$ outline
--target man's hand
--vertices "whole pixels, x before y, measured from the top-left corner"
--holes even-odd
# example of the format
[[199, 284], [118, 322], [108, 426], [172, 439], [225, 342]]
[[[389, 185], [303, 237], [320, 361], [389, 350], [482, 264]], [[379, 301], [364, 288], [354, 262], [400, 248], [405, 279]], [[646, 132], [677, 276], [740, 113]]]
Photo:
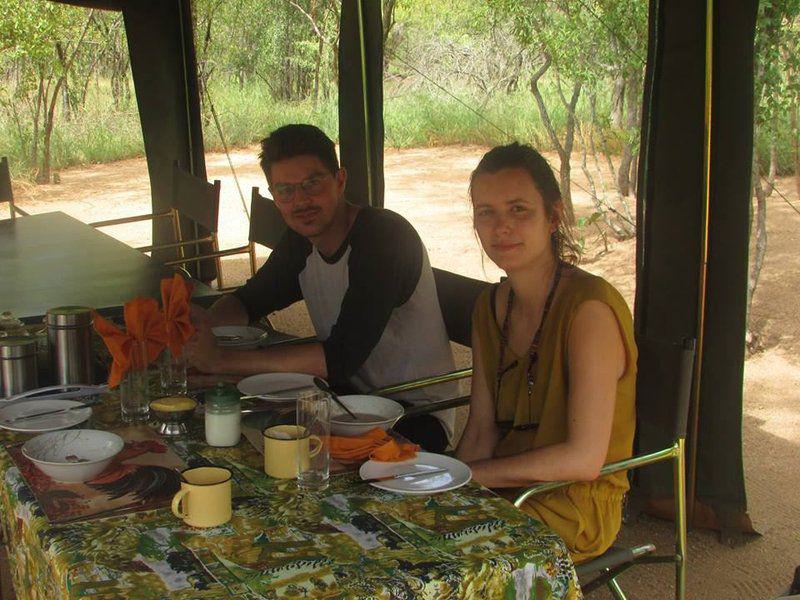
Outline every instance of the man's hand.
[[192, 322], [196, 329], [195, 333], [188, 341], [184, 349], [189, 365], [202, 372], [211, 373], [224, 372], [224, 350], [217, 345], [215, 337], [212, 332], [211, 318], [208, 311], [192, 303], [190, 307], [190, 314]]

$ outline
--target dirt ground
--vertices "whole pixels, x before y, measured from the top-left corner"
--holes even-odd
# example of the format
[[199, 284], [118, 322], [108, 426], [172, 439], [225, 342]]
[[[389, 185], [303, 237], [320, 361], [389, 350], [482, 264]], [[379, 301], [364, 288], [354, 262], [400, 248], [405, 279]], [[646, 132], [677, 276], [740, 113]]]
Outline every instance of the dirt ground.
[[[800, 216], [775, 194], [768, 201], [768, 250], [751, 317], [763, 348], [746, 362], [744, 389], [744, 456], [750, 516], [762, 537], [733, 549], [718, 543], [714, 533], [696, 530], [689, 533], [689, 599], [775, 598], [788, 587], [794, 567], [800, 563], [800, 470], [797, 463], [800, 431], [800, 304], [795, 300], [800, 286], [797, 246]], [[428, 250], [432, 264], [476, 278], [496, 280], [501, 274], [481, 253], [471, 227], [467, 190], [468, 175], [486, 148], [476, 147], [446, 147], [386, 151], [386, 206], [404, 215], [418, 230]], [[148, 212], [150, 201], [149, 183], [143, 158], [62, 171], [60, 185], [33, 186], [14, 183], [19, 206], [33, 213], [61, 210], [85, 222]], [[208, 178], [222, 180], [220, 235], [222, 248], [246, 243], [247, 225], [242, 198], [249, 200], [251, 186], [266, 186], [256, 161], [256, 148], [246, 148], [230, 155], [242, 191], [240, 195], [224, 154], [207, 155]], [[634, 290], [634, 240], [611, 243], [609, 252], [598, 257], [603, 244], [588, 234], [584, 267], [609, 279], [632, 305]], [[631, 598], [671, 598], [673, 571], [670, 566], [649, 566], [631, 570], [620, 579]], [[622, 543], [652, 541], [663, 551], [668, 551], [672, 542], [671, 524], [648, 519], [623, 527]], [[303, 335], [311, 333], [311, 326], [303, 307], [297, 305], [277, 315], [276, 325]], [[106, 232], [131, 245], [147, 245], [151, 237], [148, 223], [107, 228]], [[224, 269], [229, 281], [243, 281], [249, 271], [244, 258], [226, 259]], [[573, 191], [577, 215], [587, 215], [592, 211], [587, 195], [578, 189]], [[792, 180], [781, 180], [778, 187], [793, 204], [800, 205]], [[469, 350], [458, 347], [457, 358], [462, 365], [470, 362]], [[572, 165], [578, 186], [585, 187], [578, 164]], [[268, 251], [259, 249], [262, 260]]]

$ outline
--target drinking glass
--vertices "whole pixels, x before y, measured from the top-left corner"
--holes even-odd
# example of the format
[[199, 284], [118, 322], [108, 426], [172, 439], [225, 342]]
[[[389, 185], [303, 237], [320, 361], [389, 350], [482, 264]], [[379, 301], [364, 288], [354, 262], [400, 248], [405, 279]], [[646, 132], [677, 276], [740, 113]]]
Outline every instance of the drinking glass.
[[187, 363], [185, 353], [183, 353], [179, 356], [175, 356], [169, 348], [165, 348], [160, 357], [159, 364], [161, 391], [164, 396], [183, 396], [187, 395]]
[[297, 401], [297, 418], [298, 434], [303, 437], [309, 437], [314, 436], [319, 439], [320, 450], [309, 453], [309, 444], [297, 444], [297, 462], [298, 468], [297, 485], [301, 490], [316, 491], [323, 490], [328, 487], [330, 460], [329, 442], [330, 428], [330, 400], [328, 394], [318, 391], [310, 391], [299, 394]]
[[122, 421], [129, 423], [134, 423], [147, 421], [149, 414], [149, 379], [147, 361], [146, 344], [134, 341], [132, 349], [132, 361], [131, 368], [119, 384], [119, 393]]

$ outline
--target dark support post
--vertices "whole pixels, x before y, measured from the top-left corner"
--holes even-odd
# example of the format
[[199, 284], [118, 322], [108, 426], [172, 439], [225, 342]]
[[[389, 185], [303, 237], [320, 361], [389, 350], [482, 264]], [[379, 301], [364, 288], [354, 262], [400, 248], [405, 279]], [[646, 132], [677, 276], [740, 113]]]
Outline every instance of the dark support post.
[[[172, 165], [177, 159], [182, 167], [201, 177], [206, 177], [195, 54], [192, 29], [190, 0], [152, 0], [135, 3], [130, 2], [123, 4], [123, 13], [131, 60], [131, 66], [139, 111], [151, 184], [153, 210], [159, 212], [168, 209], [171, 203]], [[161, 244], [172, 241], [172, 230], [169, 224], [156, 221], [153, 227], [153, 244]], [[154, 255], [159, 260], [174, 259], [173, 251]], [[215, 271], [208, 272], [205, 265], [200, 278], [208, 280], [214, 277]], [[188, 220], [184, 225], [183, 231], [193, 231]]]
[[382, 207], [384, 191], [383, 160], [383, 47], [380, 1], [342, 0], [339, 57], [339, 127], [340, 158], [342, 165], [348, 170], [347, 197], [353, 203]]
[[[711, 53], [706, 57], [706, 2], [651, 0], [650, 40], [645, 87], [637, 216], [637, 285], [635, 315], [637, 335], [660, 339], [702, 338], [704, 344], [698, 349], [699, 377], [693, 404], [694, 423], [690, 422], [689, 457], [694, 459], [696, 478], [686, 481], [697, 501], [708, 504], [716, 518], [712, 524], [749, 529], [741, 454], [742, 388], [752, 137], [753, 41], [757, 0], [746, 0], [735, 5], [714, 3]], [[671, 473], [664, 467], [649, 467], [641, 472], [637, 485], [652, 499], [671, 498]], [[668, 423], [643, 421], [638, 424], [638, 451], [645, 452], [668, 443]], [[660, 384], [651, 373], [641, 371], [637, 402], [645, 408], [649, 391]], [[710, 84], [710, 113], [706, 112], [706, 83]], [[705, 66], [711, 56], [713, 69], [707, 81]], [[706, 130], [707, 118], [711, 123], [710, 136]]]

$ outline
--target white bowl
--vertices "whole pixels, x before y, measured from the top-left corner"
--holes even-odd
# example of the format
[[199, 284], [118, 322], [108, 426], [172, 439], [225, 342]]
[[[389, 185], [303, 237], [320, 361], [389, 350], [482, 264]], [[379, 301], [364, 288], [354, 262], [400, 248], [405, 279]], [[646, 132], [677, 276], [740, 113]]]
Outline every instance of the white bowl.
[[[344, 436], [356, 436], [366, 432], [376, 427], [386, 430], [392, 427], [397, 420], [404, 414], [404, 407], [396, 401], [382, 397], [366, 395], [345, 395], [338, 397], [352, 412], [375, 415], [378, 419], [367, 422], [354, 422], [337, 403], [331, 401], [331, 430], [333, 434]], [[336, 420], [343, 416], [343, 420]]]
[[80, 483], [91, 479], [103, 471], [124, 447], [124, 441], [119, 435], [105, 431], [85, 429], [76, 429], [45, 433], [29, 440], [22, 446], [22, 453], [42, 471], [56, 481], [68, 483]]

